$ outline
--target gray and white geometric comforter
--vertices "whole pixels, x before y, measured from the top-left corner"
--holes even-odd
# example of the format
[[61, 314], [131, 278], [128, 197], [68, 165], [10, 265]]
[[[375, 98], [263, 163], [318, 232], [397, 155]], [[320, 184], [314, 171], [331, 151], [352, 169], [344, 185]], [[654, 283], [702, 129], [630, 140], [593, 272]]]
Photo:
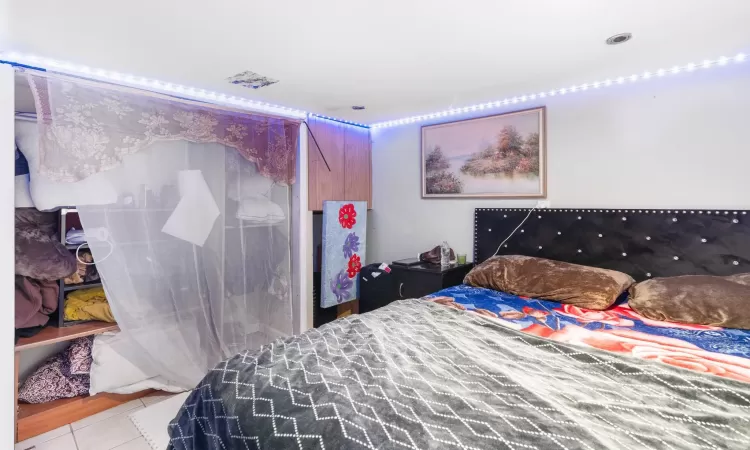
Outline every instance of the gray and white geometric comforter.
[[414, 449], [707, 449], [711, 448], [750, 449], [750, 385], [644, 360], [551, 341], [510, 329], [493, 319], [420, 300], [401, 300], [373, 312], [340, 319], [320, 328], [236, 356], [218, 365], [194, 390], [169, 428], [171, 449]]

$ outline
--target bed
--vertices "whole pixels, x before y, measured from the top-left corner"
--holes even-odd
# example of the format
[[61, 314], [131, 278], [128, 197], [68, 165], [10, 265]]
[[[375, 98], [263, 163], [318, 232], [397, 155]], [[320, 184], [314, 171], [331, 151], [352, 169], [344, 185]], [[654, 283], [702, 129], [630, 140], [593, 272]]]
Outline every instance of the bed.
[[[404, 448], [519, 449], [648, 449], [750, 448], [750, 331], [668, 324], [645, 320], [621, 302], [604, 311], [594, 311], [467, 286], [455, 286], [425, 298], [398, 301], [370, 313], [350, 316], [297, 336], [276, 341], [258, 350], [247, 350], [219, 364], [196, 386], [169, 427], [171, 449], [308, 449]], [[541, 256], [569, 261], [625, 271], [640, 280], [653, 276], [693, 273], [721, 275], [749, 271], [748, 231], [741, 211], [714, 212], [678, 211], [556, 210], [535, 214], [501, 252]], [[478, 209], [475, 213], [475, 261], [485, 260], [530, 210]], [[562, 234], [571, 237], [552, 245]]]

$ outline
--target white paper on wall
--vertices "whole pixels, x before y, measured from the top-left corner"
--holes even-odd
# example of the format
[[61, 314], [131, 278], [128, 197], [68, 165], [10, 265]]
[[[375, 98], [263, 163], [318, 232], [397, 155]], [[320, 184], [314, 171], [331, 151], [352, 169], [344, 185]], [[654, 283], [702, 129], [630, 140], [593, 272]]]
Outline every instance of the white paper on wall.
[[200, 170], [185, 170], [179, 172], [178, 179], [181, 199], [174, 211], [170, 216], [162, 229], [163, 232], [196, 245], [203, 246], [209, 235], [220, 212], [212, 194]]

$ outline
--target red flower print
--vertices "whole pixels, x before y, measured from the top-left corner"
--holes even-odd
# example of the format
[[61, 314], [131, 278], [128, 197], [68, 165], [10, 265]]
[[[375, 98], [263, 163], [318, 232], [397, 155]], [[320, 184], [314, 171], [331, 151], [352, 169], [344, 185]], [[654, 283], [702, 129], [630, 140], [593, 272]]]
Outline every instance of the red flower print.
[[574, 325], [568, 325], [561, 330], [555, 330], [537, 324], [533, 324], [521, 331], [560, 342], [591, 347], [612, 352], [628, 354], [644, 359], [652, 360], [678, 367], [711, 374], [740, 381], [750, 382], [750, 362], [745, 358], [706, 351], [692, 344], [678, 339], [649, 334], [626, 329], [612, 330], [590, 330]]
[[343, 228], [351, 229], [354, 224], [356, 224], [356, 212], [354, 208], [353, 204], [349, 203], [342, 206], [339, 211], [339, 222]]
[[562, 315], [563, 315], [575, 318], [580, 323], [584, 323], [597, 322], [614, 326], [619, 326], [630, 327], [634, 326], [634, 322], [615, 313], [609, 310], [599, 311], [601, 310], [591, 310], [579, 307], [569, 304], [565, 304], [560, 308], [553, 309]]
[[356, 253], [349, 259], [347, 271], [349, 278], [355, 278], [356, 274], [360, 272], [362, 266], [360, 258]]
[[545, 311], [535, 309], [528, 306], [524, 306], [522, 309], [523, 312], [528, 315], [533, 317], [538, 320], [543, 321], [545, 321], [547, 315], [548, 317], [549, 313]]

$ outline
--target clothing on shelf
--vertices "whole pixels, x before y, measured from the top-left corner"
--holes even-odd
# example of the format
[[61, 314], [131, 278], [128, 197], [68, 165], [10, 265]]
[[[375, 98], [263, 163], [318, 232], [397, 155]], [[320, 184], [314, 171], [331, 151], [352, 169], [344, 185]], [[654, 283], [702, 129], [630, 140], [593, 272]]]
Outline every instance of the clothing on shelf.
[[17, 275], [15, 281], [15, 328], [25, 328], [46, 325], [49, 319], [49, 315], [57, 310], [59, 287], [56, 281], [45, 281]]
[[72, 228], [66, 232], [66, 243], [76, 245], [85, 244], [87, 241], [85, 233], [83, 230], [79, 230]]
[[88, 394], [90, 383], [90, 374], [92, 359], [92, 348], [93, 336], [73, 340], [68, 348], [48, 359], [23, 383], [18, 392], [18, 400], [28, 403], [44, 403], [63, 398], [69, 398]]
[[57, 235], [57, 217], [55, 213], [41, 212], [33, 208], [18, 208], [15, 212], [15, 274], [42, 280], [57, 280], [67, 277], [76, 271], [76, 257], [60, 241]]
[[68, 321], [97, 320], [114, 323], [115, 319], [112, 313], [104, 292], [102, 287], [78, 290], [68, 294], [65, 300], [64, 311], [64, 320]]
[[95, 265], [93, 265], [93, 256], [89, 250], [80, 250], [78, 253], [78, 257], [76, 261], [77, 269], [73, 274], [64, 279], [64, 283], [69, 285], [72, 284], [80, 284], [86, 282], [94, 282], [100, 279], [98, 272]]
[[18, 343], [19, 338], [27, 338], [32, 337], [42, 331], [46, 327], [42, 326], [32, 326], [34, 327], [18, 328], [15, 331], [15, 343]]

